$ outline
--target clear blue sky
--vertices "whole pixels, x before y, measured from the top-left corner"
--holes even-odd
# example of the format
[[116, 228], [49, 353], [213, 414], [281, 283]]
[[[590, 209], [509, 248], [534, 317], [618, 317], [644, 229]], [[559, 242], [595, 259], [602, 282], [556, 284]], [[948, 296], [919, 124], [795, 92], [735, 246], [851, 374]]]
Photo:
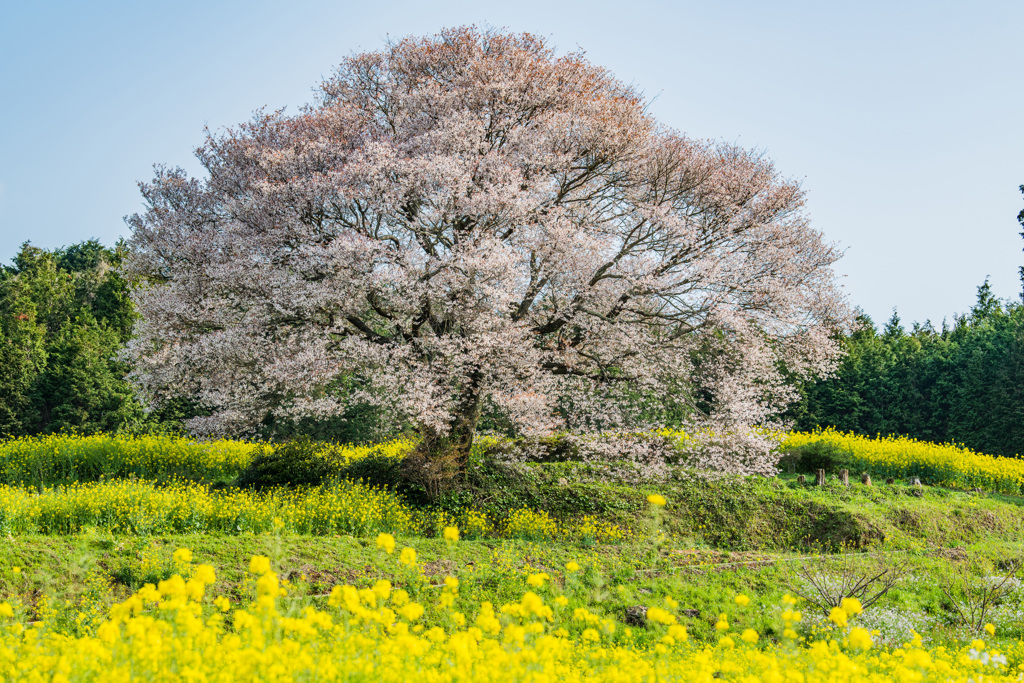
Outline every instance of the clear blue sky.
[[935, 321], [970, 308], [978, 285], [989, 275], [997, 297], [1016, 298], [1021, 290], [1016, 270], [1024, 261], [1016, 214], [1024, 205], [1018, 186], [1024, 182], [1024, 11], [1023, 1], [745, 2], [534, 2], [322, 2], [315, 0], [223, 2], [29, 2], [0, 0], [0, 262], [8, 262], [25, 239], [48, 249], [94, 237], [109, 245], [127, 232], [122, 218], [142, 208], [136, 182], [149, 179], [154, 162], [200, 171], [191, 151], [202, 142], [204, 124], [216, 129], [245, 121], [257, 107], [294, 108], [310, 99], [312, 87], [350, 52], [380, 48], [386, 38], [432, 33], [442, 27], [473, 23], [544, 34], [562, 51], [584, 48], [589, 58], [655, 97], [652, 110], [660, 120], [692, 136], [725, 140], [766, 151], [785, 175], [803, 180], [814, 224], [847, 249], [839, 268], [852, 301], [882, 323], [896, 306], [905, 321]]

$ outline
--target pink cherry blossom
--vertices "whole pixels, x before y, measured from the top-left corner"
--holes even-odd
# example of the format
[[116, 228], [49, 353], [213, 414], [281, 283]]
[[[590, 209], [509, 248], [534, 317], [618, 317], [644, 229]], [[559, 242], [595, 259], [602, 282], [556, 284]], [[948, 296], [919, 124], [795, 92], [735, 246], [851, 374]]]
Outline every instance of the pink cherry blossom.
[[[389, 43], [383, 50], [350, 56], [320, 88], [318, 98], [296, 114], [258, 112], [250, 122], [209, 136], [197, 153], [209, 177], [189, 178], [182, 170], [157, 167], [155, 179], [141, 187], [147, 208], [128, 219], [132, 233], [126, 271], [138, 283], [132, 294], [141, 316], [128, 349], [134, 380], [150, 404], [172, 396], [193, 396], [213, 411], [189, 424], [197, 435], [250, 433], [266, 416], [336, 416], [351, 401], [368, 402], [414, 421], [426, 435], [455, 436], [467, 448], [484, 403], [504, 411], [526, 434], [568, 428], [631, 429], [639, 425], [621, 396], [631, 391], [659, 395], [686, 385], [690, 397], [710, 396], [710, 410], [695, 413], [694, 433], [745, 434], [757, 456], [747, 471], [768, 471], [765, 444], [749, 434], [795, 397], [784, 376], [830, 373], [839, 350], [829, 334], [850, 317], [831, 265], [842, 255], [808, 221], [799, 184], [781, 177], [769, 159], [732, 145], [695, 140], [661, 125], [648, 113], [643, 95], [576, 53], [559, 56], [537, 36], [461, 28]], [[353, 391], [330, 391], [339, 378], [353, 379]]]

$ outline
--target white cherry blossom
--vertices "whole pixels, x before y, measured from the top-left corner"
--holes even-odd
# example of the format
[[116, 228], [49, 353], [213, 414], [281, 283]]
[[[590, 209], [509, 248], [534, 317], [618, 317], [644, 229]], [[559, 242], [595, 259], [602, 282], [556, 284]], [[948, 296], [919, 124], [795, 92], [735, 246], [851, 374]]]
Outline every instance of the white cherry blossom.
[[[142, 190], [148, 208], [128, 219], [132, 232], [127, 271], [139, 283], [132, 294], [141, 316], [128, 352], [135, 365], [134, 380], [151, 403], [175, 395], [194, 396], [213, 411], [189, 424], [197, 434], [245, 433], [270, 414], [329, 416], [345, 409], [344, 401], [367, 401], [414, 420], [429, 442], [467, 451], [482, 407], [488, 401], [528, 433], [600, 423], [602, 429], [636, 426], [615, 396], [625, 391], [655, 393], [683, 384], [711, 399], [703, 417], [717, 434], [736, 434], [765, 421], [794, 397], [779, 369], [798, 375], [830, 372], [838, 351], [829, 334], [850, 315], [831, 266], [841, 254], [808, 221], [799, 184], [781, 177], [767, 158], [731, 145], [695, 140], [661, 125], [648, 113], [642, 94], [576, 53], [558, 56], [540, 37], [458, 28], [349, 57], [321, 87], [317, 100], [296, 114], [259, 112], [251, 122], [209, 136], [197, 153], [209, 177], [189, 178], [182, 170], [161, 168]], [[343, 377], [355, 387], [347, 392], [329, 391]], [[770, 470], [762, 458], [749, 471]]]

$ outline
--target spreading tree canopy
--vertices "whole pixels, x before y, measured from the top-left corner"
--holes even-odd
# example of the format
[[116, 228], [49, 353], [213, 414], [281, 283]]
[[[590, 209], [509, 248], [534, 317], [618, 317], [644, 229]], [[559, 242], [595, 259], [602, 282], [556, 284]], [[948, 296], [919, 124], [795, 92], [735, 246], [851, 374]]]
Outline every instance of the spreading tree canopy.
[[161, 168], [142, 190], [148, 207], [128, 220], [132, 231], [127, 267], [140, 317], [129, 349], [136, 381], [150, 402], [183, 395], [200, 400], [211, 413], [190, 423], [197, 433], [249, 431], [269, 416], [337, 415], [348, 401], [370, 402], [412, 420], [428, 442], [466, 454], [482, 409], [500, 411], [523, 430], [544, 431], [562, 424], [622, 428], [633, 418], [617, 395], [657, 396], [668, 387], [723, 425], [761, 423], [793, 396], [784, 378], [830, 370], [838, 350], [828, 331], [849, 315], [831, 267], [840, 255], [807, 220], [800, 185], [782, 177], [764, 156], [730, 145], [691, 139], [656, 122], [640, 93], [578, 54], [559, 56], [538, 36], [457, 27], [431, 37], [390, 42], [383, 50], [350, 56], [320, 87], [317, 100], [296, 114], [259, 112], [251, 122], [209, 136], [197, 154], [209, 177], [191, 179], [182, 170]]

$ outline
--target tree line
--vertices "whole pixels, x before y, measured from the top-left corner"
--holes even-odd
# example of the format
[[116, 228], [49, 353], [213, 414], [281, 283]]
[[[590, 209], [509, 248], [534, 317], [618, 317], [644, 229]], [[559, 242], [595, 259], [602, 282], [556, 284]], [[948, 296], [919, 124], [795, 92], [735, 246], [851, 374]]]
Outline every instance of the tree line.
[[[929, 323], [915, 324], [906, 332], [896, 312], [880, 331], [868, 316], [859, 316], [856, 330], [841, 339], [846, 353], [834, 377], [802, 386], [802, 399], [788, 414], [800, 429], [830, 426], [860, 434], [900, 434], [937, 442], [957, 442], [986, 453], [1010, 456], [1024, 453], [1024, 265], [1020, 269], [1022, 287], [1021, 302], [1000, 301], [993, 294], [987, 281], [978, 288], [977, 301], [971, 310], [936, 329]], [[1016, 217], [1024, 228], [1024, 209]]]
[[999, 301], [993, 296], [987, 282], [979, 288], [978, 301], [968, 314], [955, 317], [953, 323], [936, 330], [929, 324], [915, 324], [906, 332], [896, 312], [879, 331], [868, 316], [858, 317], [859, 328], [842, 339], [846, 354], [835, 376], [802, 386], [802, 398], [789, 412], [799, 430], [829, 426], [859, 434], [900, 434], [935, 442], [957, 442], [986, 453], [1011, 456], [1024, 453], [1024, 305]]

